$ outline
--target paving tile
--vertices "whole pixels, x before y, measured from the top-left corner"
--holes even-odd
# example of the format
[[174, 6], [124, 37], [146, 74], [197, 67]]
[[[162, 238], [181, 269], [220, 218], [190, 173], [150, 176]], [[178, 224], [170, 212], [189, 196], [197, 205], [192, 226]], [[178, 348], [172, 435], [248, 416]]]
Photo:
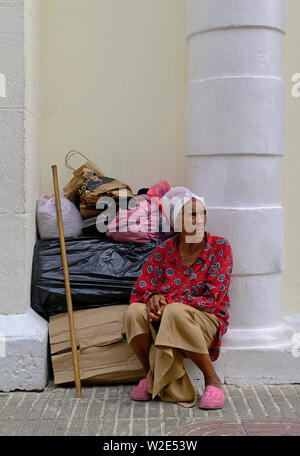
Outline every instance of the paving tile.
[[281, 410], [277, 412], [280, 417], [291, 418], [295, 418], [298, 416], [295, 412], [290, 406], [284, 397], [280, 390], [280, 387], [273, 385], [269, 385], [268, 388], [271, 393], [272, 397], [274, 401], [280, 409]]
[[243, 424], [248, 436], [286, 436], [291, 435], [296, 436], [300, 436], [300, 419], [286, 419], [282, 418], [278, 419], [270, 419], [258, 420], [243, 420]]
[[60, 410], [61, 400], [51, 399], [49, 399], [46, 404], [45, 409], [42, 415], [42, 419], [49, 420], [54, 420], [56, 417], [59, 410]]
[[85, 418], [90, 401], [89, 399], [76, 399], [77, 405], [74, 411], [73, 418], [74, 419], [81, 419], [83, 420]]
[[177, 429], [173, 431], [170, 435], [177, 436], [181, 435], [192, 436], [212, 436], [216, 435], [229, 436], [240, 436], [245, 435], [245, 433], [242, 425], [234, 421], [218, 420], [214, 421], [210, 420], [212, 421], [200, 422], [186, 425]]
[[145, 434], [145, 419], [136, 419], [134, 420], [133, 421], [133, 435], [136, 436], [144, 436]]
[[175, 410], [178, 406], [178, 405], [171, 402], [164, 402], [163, 405], [164, 417], [174, 417], [178, 416], [178, 411], [176, 414]]
[[[190, 424], [195, 423], [195, 419], [192, 417], [180, 417], [179, 419], [180, 427], [182, 427]], [[198, 421], [197, 419], [196, 421]]]
[[131, 410], [133, 407], [133, 401], [124, 398], [120, 400], [119, 407], [119, 419], [123, 419], [125, 418], [129, 419], [129, 418], [131, 414]]
[[47, 389], [44, 390], [39, 393], [40, 398], [47, 399], [49, 399], [51, 397], [52, 391], [53, 390]]
[[231, 423], [231, 420], [236, 420], [237, 416], [238, 416], [237, 413], [236, 409], [235, 404], [229, 393], [229, 396], [226, 392], [224, 407], [222, 409], [222, 414], [224, 419], [230, 421]]
[[85, 385], [87, 386], [82, 386], [82, 398], [86, 399], [91, 397], [95, 395], [95, 392], [97, 387], [95, 386], [89, 385]]
[[146, 406], [147, 402], [141, 401], [132, 401], [133, 411], [133, 418], [138, 418], [145, 419], [146, 413]]
[[194, 421], [204, 421], [209, 419], [208, 411], [204, 410], [202, 410], [198, 408], [193, 410], [193, 417]]
[[243, 385], [242, 390], [247, 400], [247, 402], [252, 412], [253, 416], [254, 417], [259, 418], [263, 418], [266, 416], [264, 411], [255, 394], [251, 386], [244, 386]]
[[168, 434], [181, 426], [180, 422], [180, 418], [167, 418], [165, 421], [165, 435], [169, 435]]
[[14, 398], [9, 401], [8, 401], [7, 405], [4, 406], [0, 408], [0, 420], [6, 420], [10, 419], [10, 418], [18, 406], [21, 401], [21, 399], [15, 399], [15, 396]]
[[236, 411], [240, 417], [244, 417], [248, 418], [252, 416], [250, 406], [245, 404], [244, 398], [241, 392], [241, 388], [234, 385], [226, 385], [226, 390], [233, 400]]
[[215, 410], [207, 410], [207, 420], [212, 420], [212, 421], [216, 420], [220, 420], [224, 419], [224, 414], [223, 416], [222, 410], [217, 409]]
[[159, 414], [160, 406], [161, 401], [159, 400], [152, 400], [150, 401], [149, 402], [149, 418], [157, 418], [158, 414]]
[[30, 420], [39, 420], [45, 410], [46, 405], [47, 403], [47, 399], [37, 398], [39, 399], [35, 400], [33, 404], [31, 409], [29, 411], [27, 418]]
[[95, 397], [98, 398], [104, 398], [106, 389], [107, 388], [101, 385], [99, 386], [97, 386], [95, 392]]
[[181, 417], [190, 417], [190, 409], [192, 408], [186, 407], [185, 407], [178, 405], [178, 416]]
[[69, 423], [68, 420], [56, 420], [48, 435], [53, 436], [62, 436], [66, 435], [67, 428]]
[[18, 419], [22, 420], [26, 418], [30, 410], [34, 404], [34, 400], [28, 399], [24, 399], [26, 400], [21, 401], [18, 406], [14, 411], [11, 416], [12, 420], [13, 419], [19, 420]]
[[113, 398], [117, 399], [118, 397], [119, 392], [120, 388], [120, 386], [118, 385], [112, 385], [114, 386], [109, 386], [108, 395], [109, 398]]
[[84, 423], [82, 430], [82, 435], [85, 436], [96, 436], [99, 429], [99, 424], [100, 426], [99, 420], [89, 420], [85, 422]]
[[93, 398], [95, 399], [92, 399], [87, 411], [86, 419], [90, 421], [93, 420], [97, 420], [99, 421], [102, 409], [104, 402], [103, 400], [98, 398]]
[[72, 419], [69, 424], [69, 426], [67, 430], [66, 435], [71, 436], [80, 436], [83, 426], [83, 419]]
[[65, 398], [71, 398], [76, 399], [77, 397], [76, 390], [75, 386], [73, 386], [69, 388], [66, 392]]
[[9, 401], [12, 397], [12, 395], [8, 394], [0, 396], [0, 411], [2, 406], [3, 407], [6, 406]]
[[117, 404], [117, 400], [115, 399], [107, 399], [105, 400], [104, 411], [104, 416], [105, 420], [110, 420], [114, 421], [115, 417], [116, 410]]
[[0, 423], [0, 436], [4, 436], [5, 434], [5, 432], [4, 432], [7, 425], [7, 421], [1, 420]]
[[300, 416], [300, 399], [296, 391], [293, 386], [294, 385], [280, 385], [280, 387], [284, 395], [288, 400], [295, 412], [295, 416], [296, 414], [299, 418]]
[[66, 395], [69, 390], [69, 388], [64, 388], [57, 386], [55, 386], [51, 392], [50, 397], [50, 399], [54, 399], [58, 400], [59, 399], [64, 399]]
[[259, 403], [261, 407], [266, 414], [266, 417], [279, 417], [279, 410], [277, 405], [274, 401], [270, 392], [265, 387], [265, 385], [253, 385], [252, 388], [256, 395], [257, 400]]
[[21, 426], [22, 426], [23, 422], [22, 420], [11, 420], [7, 422], [7, 427], [5, 428], [4, 435], [7, 436], [13, 436], [18, 435], [18, 431]]
[[108, 420], [104, 419], [106, 420], [100, 420], [100, 423], [99, 430], [97, 434], [97, 435], [104, 436], [112, 436], [113, 434], [114, 428], [114, 424], [115, 424], [113, 420]]
[[158, 418], [153, 418], [149, 420], [149, 435], [152, 436], [160, 436], [162, 435], [161, 431], [161, 427], [162, 419]]
[[60, 401], [59, 406], [57, 409], [56, 419], [59, 420], [67, 420], [71, 418], [72, 414], [73, 411], [76, 404], [76, 399], [71, 398], [73, 399], [64, 399]]
[[21, 436], [31, 436], [35, 435], [35, 432], [38, 427], [39, 421], [37, 420], [25, 420], [18, 430], [18, 435]]
[[38, 422], [38, 426], [35, 431], [35, 435], [38, 436], [48, 436], [51, 432], [51, 431], [55, 424], [55, 421], [49, 420], [42, 420]]
[[126, 397], [130, 397], [130, 393], [134, 387], [136, 387], [138, 384], [138, 382], [134, 382], [136, 383], [123, 384], [123, 396]]
[[298, 397], [300, 401], [300, 383], [296, 384], [292, 384], [293, 388], [298, 396]]
[[117, 431], [117, 435], [120, 436], [124, 436], [129, 435], [130, 429], [130, 423], [128, 419], [120, 419], [118, 420]]

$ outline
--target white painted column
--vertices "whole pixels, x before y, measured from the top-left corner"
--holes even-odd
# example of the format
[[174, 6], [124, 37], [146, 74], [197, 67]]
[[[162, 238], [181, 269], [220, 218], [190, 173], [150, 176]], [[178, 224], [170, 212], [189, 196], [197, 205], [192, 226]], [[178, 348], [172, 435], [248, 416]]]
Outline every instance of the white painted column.
[[224, 338], [221, 356], [215, 364], [226, 382], [274, 382], [299, 380], [299, 359], [293, 358], [290, 351], [293, 328], [282, 320], [282, 273], [284, 266], [284, 238], [283, 209], [281, 205], [281, 170], [284, 151], [284, 84], [282, 78], [282, 43], [284, 36], [284, 0], [187, 0], [187, 36], [189, 47], [189, 77], [187, 89], [186, 120], [186, 155], [188, 159], [188, 186], [196, 193], [204, 196], [208, 205], [207, 231], [227, 238], [232, 246], [234, 264], [230, 292], [231, 302], [229, 330]]
[[1, 178], [0, 201], [0, 331], [0, 390], [8, 391], [16, 389], [43, 389], [47, 382], [47, 346], [48, 324], [30, 308], [30, 291], [33, 248], [36, 238], [35, 207], [39, 189], [39, 124], [40, 120], [39, 91], [39, 0], [15, 0], [11, 2], [0, 0], [0, 69], [2, 88], [0, 86], [0, 160]]

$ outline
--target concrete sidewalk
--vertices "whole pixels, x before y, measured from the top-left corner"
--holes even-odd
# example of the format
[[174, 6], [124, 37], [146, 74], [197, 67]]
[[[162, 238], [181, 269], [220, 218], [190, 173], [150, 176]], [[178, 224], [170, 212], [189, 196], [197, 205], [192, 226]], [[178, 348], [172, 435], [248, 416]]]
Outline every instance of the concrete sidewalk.
[[137, 382], [110, 386], [83, 386], [81, 399], [76, 398], [75, 387], [57, 387], [51, 380], [43, 392], [27, 392], [17, 391], [10, 393], [0, 392], [0, 436], [43, 435], [73, 435], [128, 436], [207, 435], [300, 435], [300, 384], [264, 385], [223, 385], [226, 395], [225, 407], [221, 410], [204, 411], [197, 407], [202, 393], [202, 386], [197, 393], [197, 402], [193, 408], [185, 408], [174, 403], [161, 402], [158, 397], [152, 401], [146, 402], [132, 401], [129, 396], [130, 391]]

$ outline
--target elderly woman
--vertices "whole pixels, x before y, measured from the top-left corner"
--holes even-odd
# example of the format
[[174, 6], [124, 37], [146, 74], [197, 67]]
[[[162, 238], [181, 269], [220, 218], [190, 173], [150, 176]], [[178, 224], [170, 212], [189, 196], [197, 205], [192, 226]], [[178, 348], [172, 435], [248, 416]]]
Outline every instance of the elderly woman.
[[[163, 198], [163, 208], [177, 233], [169, 239], [160, 243], [145, 264], [141, 274], [132, 290], [129, 307], [125, 316], [125, 323], [127, 339], [144, 368], [145, 376], [131, 392], [130, 397], [134, 400], [151, 400], [159, 393], [161, 400], [176, 402], [187, 407], [195, 405], [195, 392], [183, 367], [183, 358], [189, 357], [202, 371], [205, 382], [205, 388], [199, 404], [200, 408], [215, 409], [224, 407], [225, 396], [220, 380], [212, 364], [219, 356], [222, 336], [227, 332], [230, 301], [228, 294], [233, 263], [232, 258], [231, 247], [227, 239], [219, 236], [214, 236], [204, 230], [207, 219], [205, 200], [184, 187], [174, 187]], [[177, 201], [172, 204], [175, 196]]]

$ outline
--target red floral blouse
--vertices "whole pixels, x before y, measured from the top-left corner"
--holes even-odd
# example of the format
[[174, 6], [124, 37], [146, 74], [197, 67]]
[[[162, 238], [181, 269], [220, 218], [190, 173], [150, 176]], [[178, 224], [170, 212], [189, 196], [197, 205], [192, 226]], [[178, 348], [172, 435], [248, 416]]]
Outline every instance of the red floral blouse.
[[142, 302], [147, 303], [151, 295], [158, 293], [164, 295], [168, 304], [177, 301], [203, 311], [212, 313], [216, 315], [220, 324], [217, 338], [209, 351], [210, 360], [214, 361], [219, 357], [222, 337], [226, 332], [228, 327], [230, 300], [228, 293], [233, 263], [231, 247], [227, 239], [206, 233], [206, 244], [191, 267], [186, 267], [182, 261], [178, 248], [179, 233], [167, 240], [160, 242], [152, 254], [145, 263], [141, 273], [134, 286], [131, 293], [130, 302]]

